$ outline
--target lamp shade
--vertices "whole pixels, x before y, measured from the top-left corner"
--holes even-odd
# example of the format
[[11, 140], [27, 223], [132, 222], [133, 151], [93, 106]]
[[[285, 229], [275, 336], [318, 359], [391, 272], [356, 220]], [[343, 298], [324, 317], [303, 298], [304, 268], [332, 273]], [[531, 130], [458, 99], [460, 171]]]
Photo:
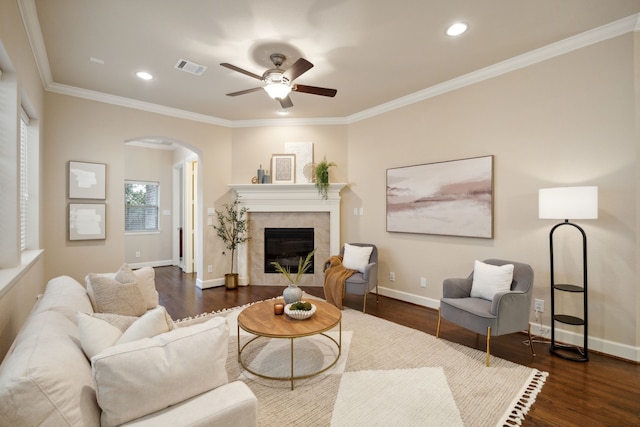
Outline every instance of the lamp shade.
[[268, 93], [271, 98], [276, 99], [284, 99], [291, 91], [291, 87], [283, 83], [272, 83], [264, 86], [264, 90]]
[[598, 188], [595, 186], [582, 186], [580, 187], [563, 187], [539, 189], [539, 219], [598, 219]]

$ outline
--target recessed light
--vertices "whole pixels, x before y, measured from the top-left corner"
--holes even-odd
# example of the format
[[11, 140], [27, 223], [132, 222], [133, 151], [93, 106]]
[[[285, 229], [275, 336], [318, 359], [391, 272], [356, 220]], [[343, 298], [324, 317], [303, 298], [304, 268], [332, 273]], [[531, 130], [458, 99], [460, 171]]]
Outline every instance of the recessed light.
[[149, 73], [144, 71], [140, 71], [136, 73], [137, 74], [135, 75], [144, 80], [149, 80], [153, 79], [153, 76]]
[[446, 31], [446, 34], [453, 37], [458, 36], [464, 33], [468, 30], [469, 26], [469, 25], [463, 22], [456, 22], [448, 27]]

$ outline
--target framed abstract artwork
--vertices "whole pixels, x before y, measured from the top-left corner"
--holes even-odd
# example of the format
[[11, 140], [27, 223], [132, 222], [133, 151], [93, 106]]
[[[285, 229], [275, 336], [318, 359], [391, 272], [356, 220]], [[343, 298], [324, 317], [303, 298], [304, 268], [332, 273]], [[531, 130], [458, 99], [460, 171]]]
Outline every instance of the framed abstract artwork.
[[93, 163], [73, 161], [69, 161], [68, 166], [69, 169], [68, 178], [69, 189], [68, 187], [69, 198], [76, 199], [99, 199], [104, 200], [106, 197], [106, 165], [101, 163]]
[[303, 182], [312, 183], [313, 181], [313, 176], [311, 172], [313, 169], [313, 142], [285, 142], [285, 152], [288, 154], [295, 154], [295, 161], [296, 165], [295, 180], [296, 183], [305, 183]]
[[295, 168], [296, 158], [295, 154], [272, 154], [271, 164], [272, 184], [295, 184]]
[[493, 238], [493, 156], [480, 157], [387, 169], [386, 175], [386, 221], [387, 231], [394, 232], [445, 235], [484, 238]]
[[93, 204], [75, 203], [69, 204], [69, 240], [102, 240], [106, 239], [106, 204], [102, 203]]

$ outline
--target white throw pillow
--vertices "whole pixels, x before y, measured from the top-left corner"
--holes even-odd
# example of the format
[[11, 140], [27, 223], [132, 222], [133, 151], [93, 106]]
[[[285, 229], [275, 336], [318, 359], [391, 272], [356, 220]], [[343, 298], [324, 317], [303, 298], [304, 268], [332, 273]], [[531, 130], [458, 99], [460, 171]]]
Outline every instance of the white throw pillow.
[[155, 270], [151, 267], [144, 267], [136, 270], [132, 270], [129, 265], [125, 263], [120, 268], [113, 278], [121, 283], [127, 283], [136, 282], [142, 294], [146, 304], [146, 309], [153, 309], [159, 304], [159, 297], [155, 285]]
[[506, 264], [501, 266], [497, 266], [489, 264], [476, 260], [474, 264], [473, 279], [471, 291], [471, 297], [486, 299], [491, 301], [496, 293], [510, 290], [513, 277], [514, 264]]
[[131, 316], [139, 316], [143, 314], [147, 311], [147, 305], [137, 282], [125, 283], [121, 283], [116, 280], [103, 275], [90, 273], [86, 278], [87, 286], [87, 292], [90, 298], [95, 312], [101, 312], [112, 313]]
[[173, 323], [163, 306], [159, 306], [149, 311], [139, 318], [136, 318], [124, 332], [120, 329], [119, 324], [130, 320], [130, 316], [118, 316], [125, 319], [118, 319], [115, 314], [105, 318], [97, 314], [77, 313], [78, 325], [81, 345], [84, 352], [89, 359], [112, 346], [145, 338], [149, 338], [168, 331], [174, 328]]
[[174, 330], [154, 337], [135, 341], [111, 347], [92, 358], [92, 370], [98, 404], [102, 409], [101, 426], [116, 426], [168, 407], [227, 383], [228, 379], [225, 365], [228, 353], [229, 328], [224, 318], [216, 317], [204, 323]]
[[364, 273], [365, 266], [369, 263], [369, 260], [374, 247], [370, 246], [365, 246], [363, 247], [352, 245], [345, 243], [343, 259], [343, 266], [348, 269], [355, 270]]

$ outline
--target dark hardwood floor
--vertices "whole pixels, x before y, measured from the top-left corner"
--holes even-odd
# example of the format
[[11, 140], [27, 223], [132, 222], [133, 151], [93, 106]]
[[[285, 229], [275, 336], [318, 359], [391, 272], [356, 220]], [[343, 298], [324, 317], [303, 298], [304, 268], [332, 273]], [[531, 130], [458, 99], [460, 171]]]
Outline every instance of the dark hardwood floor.
[[[550, 355], [548, 343], [536, 343], [536, 357], [532, 356], [528, 346], [523, 343], [526, 337], [523, 333], [491, 338], [491, 355], [547, 372], [549, 376], [533, 407], [527, 416], [522, 426], [640, 426], [640, 364], [626, 361], [590, 352], [590, 361], [585, 363], [569, 361]], [[281, 295], [284, 287], [270, 286], [249, 286], [227, 291], [224, 287], [201, 290], [196, 287], [194, 275], [183, 274], [177, 267], [156, 267], [156, 285], [160, 295], [160, 302], [175, 320], [202, 313], [241, 305]], [[437, 311], [427, 308], [381, 296], [377, 305], [375, 295], [369, 294], [367, 301], [367, 313], [434, 335], [437, 324]], [[439, 337], [484, 351], [486, 339], [444, 320]], [[362, 310], [362, 297], [347, 295], [344, 302], [347, 307]], [[323, 298], [323, 288], [311, 287], [301, 287], [308, 293]]]

